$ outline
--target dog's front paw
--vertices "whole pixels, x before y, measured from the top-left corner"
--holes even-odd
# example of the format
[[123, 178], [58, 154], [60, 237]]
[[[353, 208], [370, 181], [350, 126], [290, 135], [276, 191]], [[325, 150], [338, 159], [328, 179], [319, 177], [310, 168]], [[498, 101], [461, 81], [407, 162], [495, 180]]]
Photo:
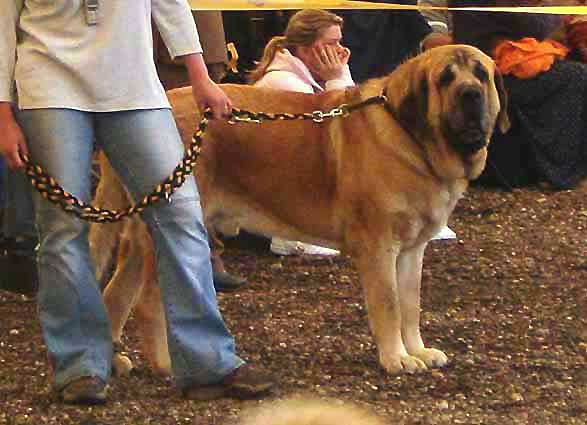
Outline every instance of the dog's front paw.
[[414, 373], [423, 370], [428, 369], [425, 363], [417, 357], [408, 355], [404, 355], [394, 358], [380, 359], [381, 364], [386, 371], [391, 374], [410, 373]]
[[448, 358], [445, 353], [439, 350], [431, 348], [424, 348], [412, 354], [414, 356], [418, 358], [426, 364], [430, 368], [440, 368], [445, 366], [448, 362]]
[[131, 361], [128, 357], [124, 355], [119, 353], [114, 353], [112, 360], [112, 366], [113, 374], [118, 377], [125, 377], [129, 376], [133, 368], [133, 365]]

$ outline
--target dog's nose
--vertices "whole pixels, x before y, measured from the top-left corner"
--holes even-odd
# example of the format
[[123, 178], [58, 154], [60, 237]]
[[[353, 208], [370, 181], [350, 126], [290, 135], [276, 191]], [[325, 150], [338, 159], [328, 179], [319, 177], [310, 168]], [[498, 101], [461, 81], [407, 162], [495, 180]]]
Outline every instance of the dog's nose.
[[475, 109], [479, 107], [481, 103], [481, 91], [479, 87], [473, 86], [467, 86], [462, 89], [460, 94], [460, 98], [463, 105], [466, 109], [470, 108]]
[[481, 118], [483, 106], [482, 97], [482, 93], [480, 87], [471, 85], [468, 85], [461, 88], [458, 94], [463, 112], [467, 122], [472, 122], [477, 121]]

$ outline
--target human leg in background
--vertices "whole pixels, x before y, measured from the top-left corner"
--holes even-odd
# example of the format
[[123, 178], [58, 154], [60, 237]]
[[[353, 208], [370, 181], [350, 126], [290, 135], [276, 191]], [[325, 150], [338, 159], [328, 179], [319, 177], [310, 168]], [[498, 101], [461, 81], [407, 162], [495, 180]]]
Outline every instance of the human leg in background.
[[[80, 403], [98, 403], [106, 400], [106, 384], [111, 374], [112, 345], [111, 328], [108, 316], [89, 256], [88, 235], [88, 223], [66, 213], [36, 193], [33, 198], [39, 235], [38, 261], [39, 289], [37, 297], [39, 317], [52, 371], [52, 387], [65, 402]], [[26, 137], [32, 161], [40, 165], [68, 191], [85, 203], [91, 200], [91, 169], [94, 135], [94, 119], [91, 113], [62, 109], [37, 109], [17, 112], [17, 118]]]
[[[220, 83], [226, 74], [226, 65], [228, 58], [225, 33], [221, 11], [194, 11], [193, 14], [200, 37], [200, 41], [203, 48], [203, 57], [211, 79], [217, 83]], [[220, 252], [216, 253], [213, 248], [212, 253], [213, 279], [215, 288], [217, 292], [229, 292], [234, 291], [246, 284], [246, 279], [232, 274], [227, 271], [222, 260]]]
[[[266, 373], [247, 365], [236, 355], [234, 339], [227, 329], [218, 308], [213, 282], [209, 246], [199, 201], [199, 194], [193, 177], [189, 177], [172, 197], [170, 203], [162, 202], [144, 212], [143, 217], [148, 226], [155, 245], [157, 272], [167, 323], [168, 347], [176, 385], [188, 395], [201, 399], [223, 396], [250, 397], [262, 394], [273, 386], [273, 379]], [[170, 174], [183, 155], [183, 147], [170, 110], [161, 109], [97, 114], [96, 136], [114, 168], [134, 197], [138, 198], [149, 192]]]
[[5, 166], [1, 169], [3, 183], [2, 192], [3, 203], [0, 215], [2, 216], [0, 231], [0, 288], [26, 295], [35, 295], [38, 286], [36, 264], [36, 254], [35, 249], [38, 242], [37, 232], [35, 224], [32, 196], [32, 188], [23, 170], [14, 171]]

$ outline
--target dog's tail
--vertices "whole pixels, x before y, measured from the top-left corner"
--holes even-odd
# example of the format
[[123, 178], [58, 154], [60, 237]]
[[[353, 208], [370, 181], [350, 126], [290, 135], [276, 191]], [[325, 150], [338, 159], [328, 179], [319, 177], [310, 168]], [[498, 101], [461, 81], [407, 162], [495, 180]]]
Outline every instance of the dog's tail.
[[328, 401], [304, 398], [306, 399], [291, 399], [272, 403], [268, 405], [246, 411], [241, 416], [240, 425], [356, 425], [383, 425], [383, 421], [373, 414], [353, 404], [336, 400]]

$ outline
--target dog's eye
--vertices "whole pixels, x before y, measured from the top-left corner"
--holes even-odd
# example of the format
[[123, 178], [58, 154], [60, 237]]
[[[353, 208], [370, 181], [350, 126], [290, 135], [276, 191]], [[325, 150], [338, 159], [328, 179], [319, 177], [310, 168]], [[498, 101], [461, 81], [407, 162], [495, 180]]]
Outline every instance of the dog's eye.
[[488, 81], [488, 73], [484, 66], [483, 65], [479, 63], [477, 63], [474, 69], [474, 74], [477, 79], [479, 79], [480, 82], [484, 82]]
[[455, 74], [451, 66], [450, 65], [446, 67], [445, 67], [441, 74], [440, 73], [439, 81], [439, 85], [442, 87], [448, 86], [455, 78]]

